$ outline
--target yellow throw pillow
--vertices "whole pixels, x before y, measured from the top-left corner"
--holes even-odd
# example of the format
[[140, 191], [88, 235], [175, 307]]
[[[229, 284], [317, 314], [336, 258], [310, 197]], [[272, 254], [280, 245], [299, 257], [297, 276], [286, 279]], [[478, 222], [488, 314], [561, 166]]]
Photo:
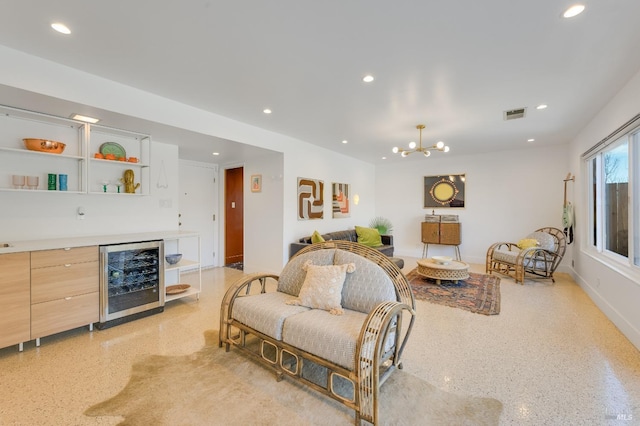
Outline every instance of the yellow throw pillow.
[[347, 273], [355, 272], [356, 267], [354, 263], [338, 265], [329, 265], [321, 266], [313, 265], [309, 259], [302, 268], [306, 271], [306, 276], [297, 299], [288, 300], [285, 304], [304, 306], [314, 309], [318, 309], [325, 310], [334, 315], [342, 315], [344, 312], [341, 305], [342, 295], [342, 290]]
[[315, 230], [311, 237], [311, 243], [315, 243], [324, 242], [325, 240], [317, 230]]
[[539, 242], [535, 239], [521, 239], [517, 244], [518, 248], [522, 250], [533, 247], [535, 247], [539, 246]]
[[381, 236], [378, 230], [374, 228], [369, 228], [365, 227], [355, 226], [356, 231], [357, 235], [357, 242], [370, 247], [379, 247], [383, 245], [381, 240]]

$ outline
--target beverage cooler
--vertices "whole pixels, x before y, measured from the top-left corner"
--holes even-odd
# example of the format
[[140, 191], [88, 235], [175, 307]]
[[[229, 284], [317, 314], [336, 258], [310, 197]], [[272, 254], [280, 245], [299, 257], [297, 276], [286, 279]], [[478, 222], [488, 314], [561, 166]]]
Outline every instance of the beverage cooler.
[[100, 322], [96, 325], [102, 329], [128, 321], [163, 311], [165, 300], [164, 269], [164, 248], [162, 240], [102, 246], [100, 246]]

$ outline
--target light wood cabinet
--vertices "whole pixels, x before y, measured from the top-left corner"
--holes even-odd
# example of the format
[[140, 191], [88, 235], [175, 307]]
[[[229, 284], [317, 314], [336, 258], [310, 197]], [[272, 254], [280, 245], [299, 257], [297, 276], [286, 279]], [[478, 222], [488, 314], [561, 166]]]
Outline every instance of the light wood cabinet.
[[97, 246], [38, 251], [31, 252], [31, 339], [36, 339], [36, 345], [39, 345], [39, 339], [45, 336], [89, 324], [91, 330], [93, 324], [99, 320], [99, 254]]
[[461, 243], [460, 223], [430, 222], [422, 222], [422, 242], [426, 244], [458, 245]]
[[30, 258], [28, 252], [0, 254], [0, 348], [17, 344], [22, 351], [23, 343], [30, 340]]
[[423, 257], [427, 256], [429, 244], [450, 245], [455, 246], [456, 258], [460, 260], [459, 246], [461, 243], [461, 224], [457, 222], [421, 222], [421, 240], [424, 245], [423, 253]]

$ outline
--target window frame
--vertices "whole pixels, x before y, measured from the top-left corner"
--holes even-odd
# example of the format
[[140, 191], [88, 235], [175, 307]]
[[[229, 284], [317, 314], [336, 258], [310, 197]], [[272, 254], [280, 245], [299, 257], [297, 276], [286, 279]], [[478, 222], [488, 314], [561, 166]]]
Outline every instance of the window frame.
[[[582, 240], [581, 247], [582, 251], [640, 284], [640, 227], [640, 195], [636, 189], [640, 187], [640, 113], [638, 115], [582, 155], [582, 164], [585, 178], [586, 213], [584, 217], [586, 218], [583, 228], [587, 237]], [[628, 216], [627, 220], [628, 238], [628, 253], [626, 257], [606, 248], [606, 236], [604, 175], [603, 167], [604, 159], [604, 154], [627, 142], [628, 168]]]

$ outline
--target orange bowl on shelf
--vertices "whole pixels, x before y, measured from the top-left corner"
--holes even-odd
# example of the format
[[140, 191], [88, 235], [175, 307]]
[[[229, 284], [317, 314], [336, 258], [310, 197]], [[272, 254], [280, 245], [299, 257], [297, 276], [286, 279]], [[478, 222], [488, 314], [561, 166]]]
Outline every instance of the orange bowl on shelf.
[[110, 160], [116, 160], [116, 156], [113, 154], [106, 154], [105, 157], [105, 159]]
[[124, 157], [118, 157], [117, 160], [122, 162], [126, 161], [126, 158]]
[[94, 154], [94, 158], [99, 159], [103, 159], [105, 158], [103, 154], [98, 152]]
[[67, 144], [61, 142], [49, 140], [32, 138], [24, 138], [23, 141], [25, 145], [28, 150], [51, 153], [58, 154], [63, 152]]
[[135, 157], [129, 157], [128, 160], [128, 162], [135, 163], [139, 162], [137, 161], [139, 160]]

